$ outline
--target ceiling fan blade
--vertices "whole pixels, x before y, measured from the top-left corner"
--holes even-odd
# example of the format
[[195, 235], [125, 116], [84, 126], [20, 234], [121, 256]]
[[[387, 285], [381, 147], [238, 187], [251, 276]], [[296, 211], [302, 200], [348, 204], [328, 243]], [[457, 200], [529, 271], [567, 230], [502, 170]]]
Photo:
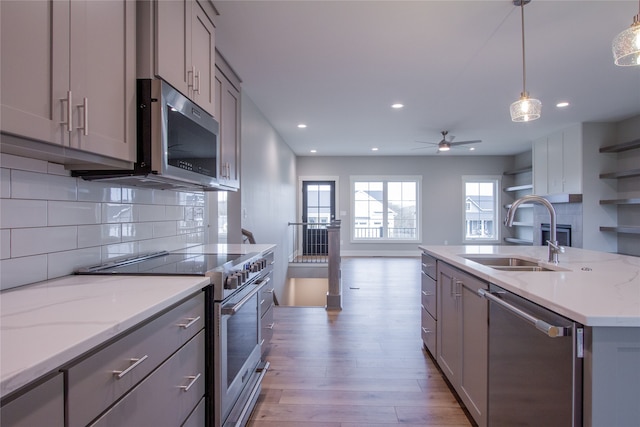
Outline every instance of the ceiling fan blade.
[[464, 145], [478, 143], [483, 142], [480, 140], [468, 140], [470, 141], [466, 141], [450, 142], [451, 147], [452, 146]]
[[439, 143], [423, 141], [416, 140], [415, 142], [425, 144], [436, 145], [440, 144]]

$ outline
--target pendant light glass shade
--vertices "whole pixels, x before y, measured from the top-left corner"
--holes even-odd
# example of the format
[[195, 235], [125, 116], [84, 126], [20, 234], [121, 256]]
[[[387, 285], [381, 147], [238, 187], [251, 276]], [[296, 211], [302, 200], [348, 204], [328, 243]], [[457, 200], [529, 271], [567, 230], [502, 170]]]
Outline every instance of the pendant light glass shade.
[[538, 119], [540, 117], [542, 105], [540, 100], [529, 97], [527, 92], [523, 92], [519, 100], [511, 104], [510, 111], [512, 121], [517, 122], [526, 122]]
[[640, 66], [640, 13], [634, 17], [633, 24], [615, 37], [612, 44], [612, 48], [615, 64], [619, 66]]
[[524, 5], [530, 1], [524, 0], [513, 0], [515, 5], [519, 5], [521, 9], [522, 33], [522, 58], [523, 80], [523, 89], [520, 98], [511, 104], [510, 109], [511, 118], [513, 122], [526, 122], [538, 119], [541, 115], [542, 104], [540, 100], [534, 98], [530, 98], [528, 93], [526, 90], [526, 76], [525, 53], [524, 13]]

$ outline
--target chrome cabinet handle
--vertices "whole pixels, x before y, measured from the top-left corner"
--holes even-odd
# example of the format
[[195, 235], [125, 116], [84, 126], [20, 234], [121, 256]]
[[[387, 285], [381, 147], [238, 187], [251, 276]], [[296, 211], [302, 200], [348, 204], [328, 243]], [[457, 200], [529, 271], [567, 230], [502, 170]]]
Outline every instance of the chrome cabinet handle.
[[83, 126], [79, 127], [78, 126], [78, 130], [83, 130], [83, 135], [88, 136], [89, 132], [89, 125], [88, 121], [89, 117], [88, 112], [88, 98], [84, 97], [83, 100], [83, 104], [77, 106], [78, 108], [83, 110], [83, 118], [84, 122]]
[[566, 327], [552, 325], [527, 313], [520, 309], [496, 297], [489, 292], [483, 289], [478, 289], [477, 293], [481, 296], [501, 306], [535, 326], [540, 331], [553, 338], [557, 337], [568, 336], [569, 334]]
[[[200, 71], [195, 71], [195, 66], [194, 69], [194, 92], [198, 94], [200, 94]], [[197, 87], [195, 86], [196, 80], [197, 78]]]
[[146, 355], [141, 358], [137, 359], [133, 358], [129, 360], [131, 361], [129, 362], [135, 362], [123, 371], [113, 371], [114, 376], [118, 379], [118, 380], [122, 378], [143, 362], [148, 358], [148, 355]]
[[239, 302], [234, 305], [230, 307], [221, 307], [221, 315], [232, 315], [239, 311], [245, 303], [247, 303], [255, 294], [259, 292], [266, 283], [262, 282], [257, 284], [255, 289], [254, 289], [240, 300]]
[[181, 328], [186, 329], [190, 327], [194, 324], [201, 319], [201, 316], [198, 316], [194, 318], [188, 318], [185, 320], [189, 321], [185, 324], [186, 323], [179, 324], [177, 325]]
[[63, 125], [67, 125], [67, 132], [73, 132], [73, 124], [72, 118], [73, 114], [72, 93], [69, 89], [67, 92], [67, 97], [59, 100], [62, 102], [67, 104], [66, 106], [67, 120], [59, 123]]
[[263, 328], [264, 329], [266, 329], [273, 330], [275, 323], [272, 323]]
[[462, 296], [462, 287], [464, 283], [460, 280], [455, 280], [456, 289], [454, 294], [453, 296], [457, 298]]
[[201, 376], [201, 375], [199, 372], [197, 375], [193, 376], [187, 376], [186, 378], [190, 380], [189, 384], [183, 386], [178, 387], [181, 388], [183, 392], [187, 392], [196, 382]]
[[422, 291], [422, 294], [425, 296], [431, 296], [435, 295], [433, 293], [429, 293], [425, 291]]
[[433, 331], [429, 329], [423, 327], [421, 328], [424, 333], [427, 334], [432, 333]]
[[190, 70], [187, 71], [187, 86], [191, 88], [193, 88], [195, 83], [195, 68], [193, 65]]

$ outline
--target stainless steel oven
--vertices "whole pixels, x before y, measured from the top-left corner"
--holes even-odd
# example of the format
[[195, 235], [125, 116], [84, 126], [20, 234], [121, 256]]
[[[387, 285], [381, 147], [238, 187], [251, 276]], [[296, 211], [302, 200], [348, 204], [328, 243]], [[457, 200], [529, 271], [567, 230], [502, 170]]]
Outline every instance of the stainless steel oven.
[[215, 411], [214, 426], [244, 426], [260, 392], [259, 386], [268, 366], [259, 366], [261, 360], [260, 325], [260, 292], [270, 279], [268, 277], [242, 289], [231, 297], [224, 300], [215, 302], [213, 312], [215, 329], [214, 345]]

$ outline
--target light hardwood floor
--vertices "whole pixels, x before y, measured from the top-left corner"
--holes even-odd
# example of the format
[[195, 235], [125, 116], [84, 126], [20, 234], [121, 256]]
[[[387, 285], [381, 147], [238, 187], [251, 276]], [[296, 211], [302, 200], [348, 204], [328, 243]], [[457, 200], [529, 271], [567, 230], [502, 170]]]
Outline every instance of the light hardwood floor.
[[343, 311], [331, 312], [319, 307], [275, 307], [275, 327], [272, 347], [267, 357], [271, 367], [264, 380], [261, 394], [248, 427], [286, 427], [303, 426], [314, 427], [467, 426], [471, 424], [431, 359], [423, 348], [420, 335], [420, 258], [343, 258], [342, 265]]

